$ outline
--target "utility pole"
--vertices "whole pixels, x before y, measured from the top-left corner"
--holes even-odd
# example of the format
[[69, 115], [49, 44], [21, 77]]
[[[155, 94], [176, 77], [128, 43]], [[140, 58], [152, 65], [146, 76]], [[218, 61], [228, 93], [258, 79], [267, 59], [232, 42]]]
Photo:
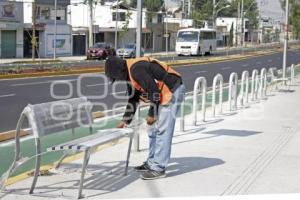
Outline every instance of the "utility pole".
[[32, 5], [32, 37], [31, 41], [32, 47], [32, 58], [33, 62], [35, 60], [35, 56], [36, 42], [36, 25], [35, 27], [36, 21], [36, 4], [35, 0], [33, 0]]
[[89, 22], [90, 20], [89, 29], [89, 47], [92, 47], [93, 45], [93, 0], [88, 0], [89, 10], [90, 18]]
[[244, 29], [244, 0], [242, 0], [241, 7], [241, 21], [242, 19], [241, 26], [241, 34], [242, 32], [241, 39], [241, 45], [243, 48], [244, 44], [244, 34], [245, 36]]
[[235, 36], [236, 34], [235, 41], [235, 46], [238, 46], [239, 38], [240, 24], [240, 2], [238, 2], [238, 12], [237, 13], [238, 17], [237, 15], [236, 25], [236, 29]]
[[119, 0], [117, 0], [116, 11], [116, 17], [115, 32], [115, 50], [117, 50], [118, 35], [118, 22], [119, 18], [118, 13], [119, 4]]
[[136, 38], [136, 57], [140, 57], [141, 55], [141, 44], [142, 28], [142, 0], [137, 0], [137, 21]]
[[53, 59], [56, 60], [56, 49], [57, 33], [57, 0], [54, 1], [55, 6], [54, 4], [55, 10], [55, 14], [54, 18], [55, 16], [54, 23], [54, 44], [53, 42], [54, 48]]
[[[285, 32], [284, 43], [283, 60], [283, 77], [282, 77], [283, 79], [286, 78], [286, 72], [287, 56], [288, 40], [288, 33], [289, 25], [288, 27], [289, 21], [288, 22], [289, 12], [289, 0], [286, 0], [286, 9], [285, 14], [286, 14], [285, 18], [286, 16], [285, 23]], [[285, 84], [287, 83], [285, 82], [284, 82]]]
[[215, 19], [216, 5], [216, 0], [213, 0], [213, 16], [212, 14], [213, 20], [213, 28], [215, 28]]
[[165, 29], [166, 29], [165, 32], [165, 36], [166, 42], [165, 40], [166, 44], [166, 48], [165, 51], [166, 49], [166, 54], [168, 54], [168, 27], [167, 16], [167, 12], [166, 10], [165, 17], [165, 24], [166, 22]]

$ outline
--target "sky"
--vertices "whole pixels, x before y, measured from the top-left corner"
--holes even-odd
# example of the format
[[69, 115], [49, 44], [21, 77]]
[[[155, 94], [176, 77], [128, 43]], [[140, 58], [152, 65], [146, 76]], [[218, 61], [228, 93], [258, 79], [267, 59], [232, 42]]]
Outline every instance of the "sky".
[[[282, 9], [280, 4], [280, 0], [256, 0], [260, 11], [260, 15], [263, 17], [269, 17], [274, 19], [275, 20], [279, 20], [283, 22], [284, 18], [284, 13]], [[168, 7], [172, 7], [180, 5], [181, 0], [165, 0]], [[215, 0], [217, 1], [219, 0]]]

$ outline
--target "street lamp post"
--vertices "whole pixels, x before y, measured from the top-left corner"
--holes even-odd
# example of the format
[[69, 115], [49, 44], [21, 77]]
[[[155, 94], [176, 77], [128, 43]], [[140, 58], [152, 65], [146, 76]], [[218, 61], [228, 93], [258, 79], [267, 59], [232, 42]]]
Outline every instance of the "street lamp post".
[[[285, 18], [286, 16], [285, 23], [285, 32], [284, 43], [283, 60], [283, 77], [281, 78], [285, 79], [286, 77], [286, 72], [287, 56], [288, 40], [288, 26], [289, 20], [288, 22], [289, 12], [289, 0], [286, 0], [286, 5]], [[285, 82], [284, 82], [285, 84], [287, 83]]]
[[54, 3], [55, 10], [54, 27], [54, 44], [53, 42], [54, 48], [53, 59], [56, 60], [56, 49], [57, 33], [57, 0], [55, 0]]
[[117, 0], [116, 3], [117, 3], [116, 6], [116, 17], [115, 32], [115, 50], [117, 50], [118, 35], [118, 19], [119, 21], [118, 17], [119, 19], [118, 15], [119, 1], [120, 0]]
[[137, 21], [136, 38], [136, 57], [140, 57], [141, 55], [141, 42], [142, 26], [142, 0], [137, 0]]

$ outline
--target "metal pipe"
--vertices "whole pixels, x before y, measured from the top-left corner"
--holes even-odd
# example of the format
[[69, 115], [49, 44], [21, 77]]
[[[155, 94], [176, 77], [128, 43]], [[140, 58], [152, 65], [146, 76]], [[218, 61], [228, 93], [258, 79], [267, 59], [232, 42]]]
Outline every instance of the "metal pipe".
[[180, 125], [180, 131], [183, 132], [185, 131], [185, 112], [184, 114], [185, 110], [185, 105], [184, 107], [185, 103], [185, 97], [183, 97], [183, 100], [181, 104], [181, 110]]
[[137, 58], [141, 56], [141, 45], [142, 29], [142, 0], [137, 0], [137, 21], [136, 38], [136, 56]]
[[55, 6], [54, 4], [55, 9], [55, 13], [54, 26], [54, 44], [53, 42], [54, 48], [53, 58], [55, 61], [56, 57], [56, 49], [57, 33], [57, 0], [55, 0], [54, 2]]
[[214, 77], [213, 82], [213, 86], [212, 99], [212, 103], [213, 117], [215, 117], [216, 101], [216, 87], [218, 82], [220, 82], [219, 87], [220, 87], [219, 98], [219, 102], [220, 110], [219, 112], [221, 115], [222, 111], [222, 105], [223, 99], [222, 101], [223, 95], [223, 76], [220, 74], [218, 74]]
[[252, 76], [251, 81], [252, 79], [251, 88], [251, 99], [253, 102], [256, 98], [254, 97], [256, 97], [255, 93], [257, 92], [257, 84], [258, 80], [257, 82], [258, 78], [258, 69], [257, 71], [256, 69], [252, 71]]
[[260, 77], [260, 84], [259, 88], [260, 98], [265, 98], [266, 96], [267, 80], [267, 72], [266, 68], [262, 68], [261, 70]]
[[[136, 131], [134, 135], [134, 150], [135, 152], [139, 152], [140, 150], [140, 141], [139, 130], [134, 130]], [[138, 123], [140, 122], [141, 118], [141, 107], [143, 106], [138, 105], [138, 107], [136, 113], [136, 119]]]
[[202, 120], [205, 121], [206, 109], [206, 100], [207, 86], [207, 82], [205, 77], [198, 77], [195, 82], [194, 84], [193, 97], [193, 113], [194, 119], [193, 123], [196, 127], [197, 119], [197, 114], [198, 106], [197, 108], [198, 102], [198, 92], [199, 86], [201, 86], [200, 90], [202, 90], [202, 110], [201, 108], [202, 114]]
[[248, 100], [249, 94], [248, 92], [249, 88], [249, 73], [248, 71], [244, 71], [242, 74], [241, 86], [240, 95], [239, 93], [240, 98], [240, 102], [241, 106], [244, 106], [246, 102], [247, 104], [249, 99]]
[[293, 84], [294, 83], [295, 73], [295, 67], [293, 63], [290, 68], [291, 72], [291, 79], [290, 83]]
[[117, 50], [118, 35], [118, 21], [119, 19], [118, 14], [119, 16], [118, 12], [119, 4], [119, 0], [115, 1], [117, 2], [116, 9], [116, 17], [115, 32], [115, 50]]
[[[288, 41], [288, 31], [289, 15], [289, 0], [286, 0], [285, 21], [285, 28], [284, 43], [283, 60], [283, 64], [282, 68], [283, 72], [282, 78], [285, 79], [286, 77], [286, 71], [287, 57]], [[286, 84], [286, 81], [284, 81], [284, 84]]]
[[[238, 74], [234, 72], [230, 74], [229, 83], [229, 92], [228, 96], [229, 106], [229, 110], [232, 111], [233, 109], [237, 109], [237, 98], [238, 82]], [[233, 108], [232, 105], [232, 98], [234, 101]]]

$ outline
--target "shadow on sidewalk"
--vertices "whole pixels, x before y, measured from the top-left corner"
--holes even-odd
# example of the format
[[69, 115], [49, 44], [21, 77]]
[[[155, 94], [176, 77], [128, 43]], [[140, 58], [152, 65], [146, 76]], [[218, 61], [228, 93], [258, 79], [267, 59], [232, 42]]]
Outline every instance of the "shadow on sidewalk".
[[212, 167], [226, 163], [222, 160], [217, 158], [196, 157], [179, 157], [177, 158], [171, 158], [169, 166], [167, 169], [167, 177], [172, 177], [188, 173], [201, 170], [207, 168]]
[[217, 136], [230, 136], [245, 137], [254, 135], [262, 133], [262, 132], [253, 131], [243, 130], [238, 130], [224, 129], [221, 129], [212, 131], [204, 132], [202, 133], [205, 134], [209, 134]]
[[[88, 165], [87, 176], [84, 185], [83, 194], [87, 197], [96, 197], [122, 189], [140, 178], [140, 174], [130, 167], [127, 177], [123, 175], [125, 162], [121, 161], [117, 161], [115, 162], [107, 162], [97, 165]], [[167, 177], [173, 177], [196, 171], [226, 163], [222, 160], [217, 158], [193, 157], [179, 157], [170, 159], [170, 164], [167, 170]], [[38, 197], [55, 198], [74, 198], [77, 193], [79, 181], [76, 179], [79, 178], [79, 173], [74, 173], [73, 179], [63, 179], [64, 181], [48, 183], [44, 181], [38, 182], [35, 192], [32, 196]], [[8, 194], [13, 194], [23, 196], [25, 200], [29, 190], [28, 187], [8, 190], [1, 196], [2, 198]], [[80, 172], [80, 164], [68, 164], [61, 174], [69, 174], [68, 170]], [[159, 180], [163, 181], [166, 179], [161, 179]]]

